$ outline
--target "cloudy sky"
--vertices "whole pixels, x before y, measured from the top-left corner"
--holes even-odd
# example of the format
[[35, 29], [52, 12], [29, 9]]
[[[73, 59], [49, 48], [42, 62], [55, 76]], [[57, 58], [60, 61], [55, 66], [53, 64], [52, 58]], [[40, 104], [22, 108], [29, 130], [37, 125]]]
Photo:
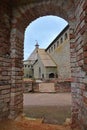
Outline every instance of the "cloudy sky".
[[47, 47], [55, 38], [64, 28], [68, 23], [63, 19], [59, 17], [55, 16], [43, 16], [45, 17], [41, 17], [37, 19], [31, 23], [29, 25], [26, 29], [25, 31], [24, 46], [24, 60], [26, 60], [35, 48], [35, 45], [37, 41], [39, 45], [39, 48], [47, 48]]

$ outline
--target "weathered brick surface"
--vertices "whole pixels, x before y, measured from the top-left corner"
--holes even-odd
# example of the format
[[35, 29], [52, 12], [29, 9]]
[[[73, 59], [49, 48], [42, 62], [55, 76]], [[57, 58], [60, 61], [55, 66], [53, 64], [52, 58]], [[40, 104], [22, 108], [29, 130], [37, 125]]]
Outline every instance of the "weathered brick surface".
[[11, 53], [9, 52], [10, 50], [10, 18], [9, 18], [11, 14], [10, 13], [9, 3], [7, 6], [4, 2], [3, 4], [0, 4], [0, 55], [2, 55], [7, 56], [5, 55]]
[[86, 52], [84, 51], [85, 49], [85, 42], [87, 41], [86, 36], [86, 30], [85, 15], [86, 13], [84, 5], [86, 4], [85, 1], [78, 1], [78, 5], [76, 2], [76, 9], [75, 13], [76, 17], [76, 28], [75, 32], [76, 36], [76, 48], [75, 53], [76, 51], [76, 56], [75, 71], [73, 73], [74, 78], [74, 82], [72, 84], [72, 95], [73, 99], [72, 112], [72, 122], [74, 127], [76, 123], [80, 125], [82, 129], [87, 129], [87, 118], [86, 120], [87, 116], [86, 118], [87, 112], [87, 108], [85, 104], [83, 103], [86, 102], [86, 98], [83, 95], [87, 93], [86, 90], [86, 83], [85, 85], [84, 80], [86, 77]]
[[33, 83], [35, 82], [31, 81], [24, 81], [23, 87], [24, 93], [33, 92]]
[[63, 81], [65, 82], [57, 82], [55, 85], [55, 91], [58, 92], [71, 92], [71, 82], [67, 81]]
[[[71, 81], [64, 81], [52, 80], [48, 80], [46, 81], [41, 82], [43, 83], [39, 82], [33, 82], [32, 86], [29, 87], [33, 88], [30, 90], [33, 92], [59, 92], [57, 93], [66, 92], [71, 92]], [[27, 90], [25, 87], [25, 92], [29, 92], [28, 89], [29, 85], [30, 85], [28, 81], [26, 85], [26, 82], [24, 86], [27, 85]], [[48, 90], [49, 87], [51, 87], [51, 82], [52, 84], [52, 90]], [[44, 83], [47, 87], [47, 90], [44, 86], [43, 88]], [[42, 88], [39, 88], [40, 87]]]
[[4, 0], [5, 2], [1, 0], [0, 3], [0, 119], [10, 116], [8, 117], [12, 118], [14, 117], [23, 110], [23, 85], [22, 81], [23, 73], [23, 68], [22, 70], [23, 64], [22, 62], [23, 58], [23, 47], [24, 33], [25, 29], [30, 22], [41, 16], [50, 15], [54, 15], [59, 16], [65, 19], [69, 22], [70, 26], [70, 33], [71, 61], [72, 83], [71, 82], [72, 92], [72, 126], [75, 126], [77, 122], [81, 127], [81, 128], [86, 130], [87, 128], [87, 75], [87, 31], [86, 33], [87, 25], [87, 1], [85, 0], [74, 0], [70, 1], [58, 0], [59, 1], [53, 0], [41, 1], [40, 3], [33, 0], [33, 3], [26, 0], [21, 2], [19, 1], [15, 2], [14, 0], [9, 2], [8, 0]]
[[4, 4], [0, 4], [0, 119], [2, 119], [8, 117], [10, 108], [9, 103], [10, 105], [10, 97], [11, 85], [10, 87], [11, 81], [11, 72], [10, 68], [11, 66], [10, 51], [10, 28], [11, 30], [10, 25], [10, 17], [11, 13], [10, 12], [9, 5], [7, 5], [3, 3]]
[[10, 108], [10, 99], [11, 85], [10, 87], [11, 81], [11, 76], [10, 67], [8, 66], [11, 66], [11, 61], [8, 57], [7, 59], [5, 58], [0, 57], [0, 64], [1, 62], [0, 69], [0, 119], [2, 119], [8, 117]]

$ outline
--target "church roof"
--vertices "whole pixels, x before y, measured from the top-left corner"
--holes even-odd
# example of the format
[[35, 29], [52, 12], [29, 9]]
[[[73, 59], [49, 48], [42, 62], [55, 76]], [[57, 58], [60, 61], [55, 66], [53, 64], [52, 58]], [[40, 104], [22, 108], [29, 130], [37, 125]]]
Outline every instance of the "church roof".
[[67, 25], [58, 35], [49, 45], [45, 50], [46, 51], [58, 40], [69, 27], [69, 25]]
[[45, 67], [56, 67], [57, 66], [55, 62], [53, 60], [45, 50], [46, 49], [38, 49], [38, 54], [41, 60]]
[[37, 53], [35, 48], [34, 50], [28, 58], [27, 60], [30, 61], [31, 65], [32, 64], [37, 60]]

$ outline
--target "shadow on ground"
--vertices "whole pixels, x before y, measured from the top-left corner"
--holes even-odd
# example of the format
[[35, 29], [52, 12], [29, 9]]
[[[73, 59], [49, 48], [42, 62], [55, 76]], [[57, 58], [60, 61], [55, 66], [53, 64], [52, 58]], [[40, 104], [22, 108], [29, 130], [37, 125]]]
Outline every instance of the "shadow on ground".
[[44, 123], [55, 124], [59, 124], [60, 125], [64, 123], [66, 119], [67, 118], [71, 118], [71, 106], [25, 106], [24, 108], [24, 112], [27, 117], [34, 118], [42, 118]]

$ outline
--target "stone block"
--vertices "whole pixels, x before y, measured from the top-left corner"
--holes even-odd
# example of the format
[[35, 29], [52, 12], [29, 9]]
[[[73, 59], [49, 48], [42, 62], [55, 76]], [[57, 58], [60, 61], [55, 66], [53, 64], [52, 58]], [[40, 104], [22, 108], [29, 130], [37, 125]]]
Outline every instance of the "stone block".
[[55, 90], [54, 83], [39, 83], [39, 92], [55, 92]]

